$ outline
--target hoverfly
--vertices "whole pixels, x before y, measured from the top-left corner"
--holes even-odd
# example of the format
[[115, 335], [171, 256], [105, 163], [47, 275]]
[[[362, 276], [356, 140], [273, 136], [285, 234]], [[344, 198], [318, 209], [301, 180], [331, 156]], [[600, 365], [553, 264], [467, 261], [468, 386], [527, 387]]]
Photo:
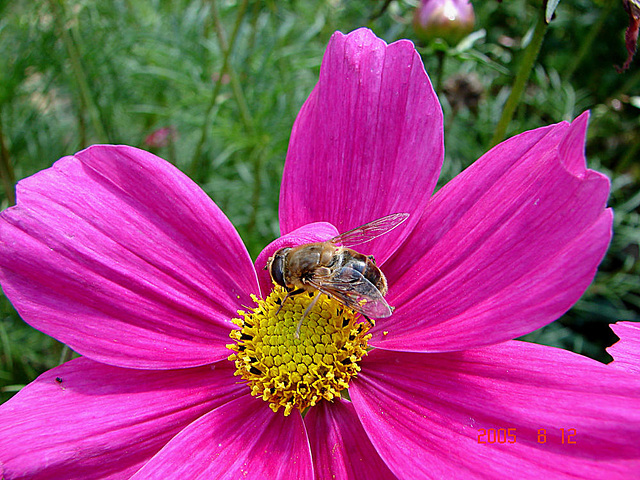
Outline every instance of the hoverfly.
[[410, 214], [404, 213], [397, 213], [383, 217], [341, 234], [327, 241], [307, 244], [279, 249], [269, 259], [266, 266], [274, 282], [288, 290], [280, 309], [289, 297], [306, 292], [319, 292], [304, 312], [298, 324], [297, 336], [303, 320], [322, 294], [334, 298], [344, 305], [360, 313], [371, 323], [370, 318], [385, 318], [390, 316], [393, 311], [384, 298], [388, 290], [387, 281], [381, 270], [377, 267], [373, 256], [362, 254], [350, 248], [370, 241], [394, 229], [407, 219]]

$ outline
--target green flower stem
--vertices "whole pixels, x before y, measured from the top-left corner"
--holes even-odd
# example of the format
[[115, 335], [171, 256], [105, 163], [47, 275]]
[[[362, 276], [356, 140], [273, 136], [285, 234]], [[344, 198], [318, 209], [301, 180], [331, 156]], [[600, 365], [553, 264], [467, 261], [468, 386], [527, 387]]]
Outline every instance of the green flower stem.
[[[248, 156], [251, 160], [253, 167], [252, 210], [247, 225], [247, 234], [252, 235], [256, 225], [257, 215], [261, 193], [263, 153], [262, 149], [258, 148], [259, 142], [251, 141]], [[235, 99], [240, 111], [240, 117], [246, 132], [252, 140], [255, 136], [254, 121], [251, 114], [237, 73], [231, 64], [229, 64], [227, 70]], [[227, 45], [224, 29], [215, 1], [212, 4], [212, 11], [214, 23], [214, 27], [220, 46], [223, 51], [230, 51], [232, 46]], [[247, 0], [244, 0], [240, 8], [243, 16], [247, 6]], [[232, 39], [234, 42], [238, 31], [234, 30]], [[240, 25], [236, 22], [236, 28]]]
[[377, 19], [381, 17], [387, 9], [391, 3], [392, 0], [385, 0], [383, 5], [381, 6], [377, 12], [371, 14], [370, 19], [369, 17], [369, 22], [372, 22]]
[[628, 76], [628, 77], [624, 84], [610, 95], [609, 98], [618, 98], [622, 95], [629, 95], [629, 93], [635, 91], [640, 83], [640, 71], [636, 71], [633, 75]]
[[[258, 147], [262, 142], [251, 141], [248, 155], [253, 165], [253, 190], [251, 196], [251, 212], [247, 225], [247, 232], [251, 237], [255, 229], [260, 204], [260, 200], [262, 180], [262, 160], [264, 155], [262, 149]], [[232, 65], [229, 65], [228, 71], [234, 98], [240, 110], [240, 117], [244, 126], [245, 130], [252, 140], [256, 133], [254, 127], [253, 119], [243, 92], [238, 75]], [[214, 1], [212, 8], [214, 27], [221, 48], [225, 50], [229, 49], [227, 48], [223, 24]], [[244, 13], [247, 2], [245, 0], [241, 8]]]
[[541, 9], [538, 15], [537, 23], [530, 43], [526, 49], [518, 70], [516, 76], [511, 92], [502, 111], [502, 115], [497, 125], [489, 146], [490, 148], [496, 145], [503, 140], [510, 122], [520, 101], [526, 85], [534, 66], [540, 50], [548, 25], [545, 20], [544, 11]]
[[626, 172], [631, 166], [631, 165], [636, 163], [638, 158], [638, 153], [640, 150], [640, 140], [635, 140], [630, 146], [626, 152], [616, 166], [615, 171], [621, 174]]
[[99, 143], [109, 143], [108, 135], [100, 119], [100, 115], [91, 95], [87, 76], [83, 66], [79, 50], [63, 21], [66, 16], [64, 13], [64, 5], [63, 0], [50, 0], [49, 2], [57, 27], [70, 60], [74, 79], [76, 83], [78, 90], [82, 107], [87, 109], [91, 122]]
[[600, 12], [598, 20], [589, 30], [589, 32], [585, 38], [581, 42], [580, 49], [568, 67], [564, 72], [564, 79], [569, 81], [582, 62], [588, 55], [591, 51], [594, 42], [603, 27], [611, 12], [614, 6], [619, 6], [617, 2], [609, 1]]
[[437, 60], [438, 60], [436, 73], [436, 77], [435, 90], [438, 95], [441, 93], [443, 85], [443, 79], [445, 62], [447, 54], [447, 51], [438, 49], [436, 52]]
[[254, 170], [253, 181], [252, 201], [251, 205], [252, 209], [247, 224], [247, 231], [249, 235], [253, 236], [256, 226], [261, 194], [262, 176], [264, 153], [264, 149], [256, 147], [253, 147], [252, 156]]
[[15, 195], [14, 190], [15, 180], [15, 176], [10, 159], [10, 154], [5, 142], [4, 133], [2, 127], [2, 121], [1, 109], [0, 112], [0, 176], [5, 194], [6, 197], [10, 206], [15, 204]]
[[[242, 121], [247, 131], [252, 133], [253, 129], [253, 120], [244, 95], [237, 73], [232, 65], [228, 64], [227, 72], [229, 75], [230, 81], [234, 95], [239, 108]], [[212, 11], [214, 22], [214, 29], [219, 43], [222, 50], [226, 52], [231, 51], [233, 47], [233, 42], [231, 46], [227, 45], [224, 29], [215, 1], [212, 4]], [[248, 0], [244, 0], [241, 5], [238, 19], [242, 20], [241, 13], [243, 17], [247, 6]], [[234, 29], [232, 41], [235, 42], [240, 21], [237, 21]]]
[[[196, 181], [201, 182], [205, 180], [203, 172], [202, 152], [208, 137], [208, 132], [213, 120], [213, 114], [222, 85], [222, 80], [223, 76], [229, 69], [229, 58], [235, 44], [248, 2], [248, 0], [243, 0], [239, 8], [234, 27], [229, 43], [225, 42], [220, 42], [220, 46], [223, 54], [223, 59], [218, 78], [219, 79], [215, 84], [210, 101], [205, 112], [204, 119], [200, 131], [200, 138], [197, 145], [189, 168], [191, 177]], [[216, 2], [212, 1], [212, 9], [214, 17], [214, 25], [220, 40], [220, 25]]]

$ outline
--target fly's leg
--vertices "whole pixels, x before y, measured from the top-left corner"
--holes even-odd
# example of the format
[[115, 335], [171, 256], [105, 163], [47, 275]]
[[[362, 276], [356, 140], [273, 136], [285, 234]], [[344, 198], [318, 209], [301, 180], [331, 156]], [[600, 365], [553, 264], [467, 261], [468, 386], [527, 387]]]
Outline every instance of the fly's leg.
[[275, 314], [277, 316], [281, 310], [287, 300], [291, 297], [302, 293], [306, 291], [302, 288], [301, 288], [294, 290], [290, 291], [287, 293]]
[[365, 319], [372, 327], [375, 326], [375, 321], [371, 319], [367, 316], [361, 313], [361, 314]]
[[312, 308], [313, 308], [322, 294], [323, 293], [319, 292], [318, 293], [307, 307], [303, 313], [297, 325], [295, 336], [298, 339], [300, 335], [300, 330], [302, 323], [304, 319]]

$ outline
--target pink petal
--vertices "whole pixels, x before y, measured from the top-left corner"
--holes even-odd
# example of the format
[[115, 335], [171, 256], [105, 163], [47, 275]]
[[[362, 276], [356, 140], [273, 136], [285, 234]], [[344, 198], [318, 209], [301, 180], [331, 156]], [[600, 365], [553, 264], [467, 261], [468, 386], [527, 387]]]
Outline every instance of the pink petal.
[[131, 479], [214, 479], [313, 479], [313, 470], [310, 451], [301, 416], [296, 410], [288, 417], [272, 412], [263, 400], [246, 396], [227, 404], [211, 412], [189, 426], [178, 435]]
[[613, 331], [621, 340], [607, 349], [608, 353], [615, 359], [611, 364], [615, 367], [633, 373], [640, 374], [640, 324], [633, 322], [619, 322], [610, 326]]
[[[412, 214], [423, 210], [435, 186], [444, 155], [442, 111], [420, 59], [411, 42], [403, 40], [388, 45], [367, 29], [359, 29], [347, 35], [337, 32], [331, 38], [322, 63], [319, 82], [302, 108], [294, 125], [284, 170], [280, 199], [280, 222], [282, 234], [286, 234], [307, 223], [322, 221], [330, 222], [343, 232], [391, 213], [406, 212]], [[371, 251], [381, 263], [418, 221], [417, 213], [391, 235], [383, 236], [370, 243]]]
[[113, 365], [143, 368], [175, 368], [207, 364], [227, 357], [229, 353], [225, 346], [232, 325], [229, 320], [243, 302], [250, 301], [249, 293], [259, 293], [256, 278], [248, 253], [230, 222], [202, 190], [173, 166], [149, 153], [126, 146], [93, 146], [72, 157], [65, 157], [50, 168], [18, 183], [18, 205], [2, 213], [0, 223], [0, 279], [5, 292], [26, 322], [70, 346], [87, 357]]
[[112, 479], [127, 478], [134, 473], [165, 445], [177, 433], [204, 414], [248, 392], [246, 386], [237, 384], [233, 376], [233, 365], [226, 360], [212, 366], [178, 370], [146, 371], [108, 366], [80, 357], [45, 373], [0, 407], [0, 462], [4, 464], [6, 478], [52, 479]]
[[452, 351], [504, 341], [529, 332], [558, 318], [574, 304], [591, 282], [610, 241], [612, 212], [605, 209], [610, 183], [606, 177], [585, 167], [583, 150], [587, 116], [583, 115], [570, 125], [565, 123], [524, 133], [496, 147], [438, 192], [426, 210], [418, 226], [407, 241], [383, 267], [390, 284], [389, 303], [397, 307], [392, 317], [378, 322], [371, 344], [381, 348], [411, 351]]
[[282, 248], [299, 246], [308, 243], [321, 242], [326, 241], [334, 237], [339, 233], [333, 225], [323, 222], [319, 222], [306, 225], [297, 229], [290, 233], [282, 236], [272, 242], [266, 247], [262, 251], [258, 256], [255, 263], [255, 267], [258, 277], [262, 294], [266, 296], [271, 292], [273, 285], [270, 274], [266, 269], [268, 259], [278, 250]]
[[[467, 351], [436, 354], [409, 353], [374, 350], [361, 362], [362, 371], [351, 385], [350, 394], [355, 408], [374, 446], [390, 468], [399, 478], [510, 478], [539, 480], [543, 478], [618, 479], [634, 478], [640, 470], [640, 384], [633, 376], [564, 350], [516, 341]], [[500, 443], [496, 438], [499, 429], [503, 429]]]
[[396, 479], [382, 460], [371, 443], [359, 420], [351, 403], [339, 400], [331, 404], [324, 401], [317, 406], [310, 409], [304, 420], [309, 438], [314, 464], [317, 479], [328, 479], [332, 478], [347, 479]]

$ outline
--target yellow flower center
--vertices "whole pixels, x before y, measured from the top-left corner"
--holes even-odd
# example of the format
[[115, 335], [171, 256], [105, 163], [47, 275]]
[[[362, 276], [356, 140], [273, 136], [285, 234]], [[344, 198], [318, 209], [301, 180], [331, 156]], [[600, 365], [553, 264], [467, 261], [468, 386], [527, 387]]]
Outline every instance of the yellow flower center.
[[276, 285], [270, 295], [264, 301], [252, 296], [258, 305], [249, 311], [237, 311], [241, 318], [232, 321], [242, 329], [231, 331], [230, 336], [237, 343], [226, 346], [235, 352], [228, 358], [236, 364], [235, 374], [247, 381], [253, 396], [259, 397], [268, 402], [271, 409], [276, 413], [282, 406], [286, 417], [295, 407], [302, 411], [317, 404], [321, 399], [331, 401], [349, 386], [349, 382], [360, 370], [358, 363], [367, 351], [367, 342], [371, 337], [368, 324], [356, 319], [357, 313], [323, 294], [304, 318], [298, 337], [296, 330], [300, 319], [308, 305], [318, 293], [304, 293], [290, 298], [282, 305], [287, 291]]

